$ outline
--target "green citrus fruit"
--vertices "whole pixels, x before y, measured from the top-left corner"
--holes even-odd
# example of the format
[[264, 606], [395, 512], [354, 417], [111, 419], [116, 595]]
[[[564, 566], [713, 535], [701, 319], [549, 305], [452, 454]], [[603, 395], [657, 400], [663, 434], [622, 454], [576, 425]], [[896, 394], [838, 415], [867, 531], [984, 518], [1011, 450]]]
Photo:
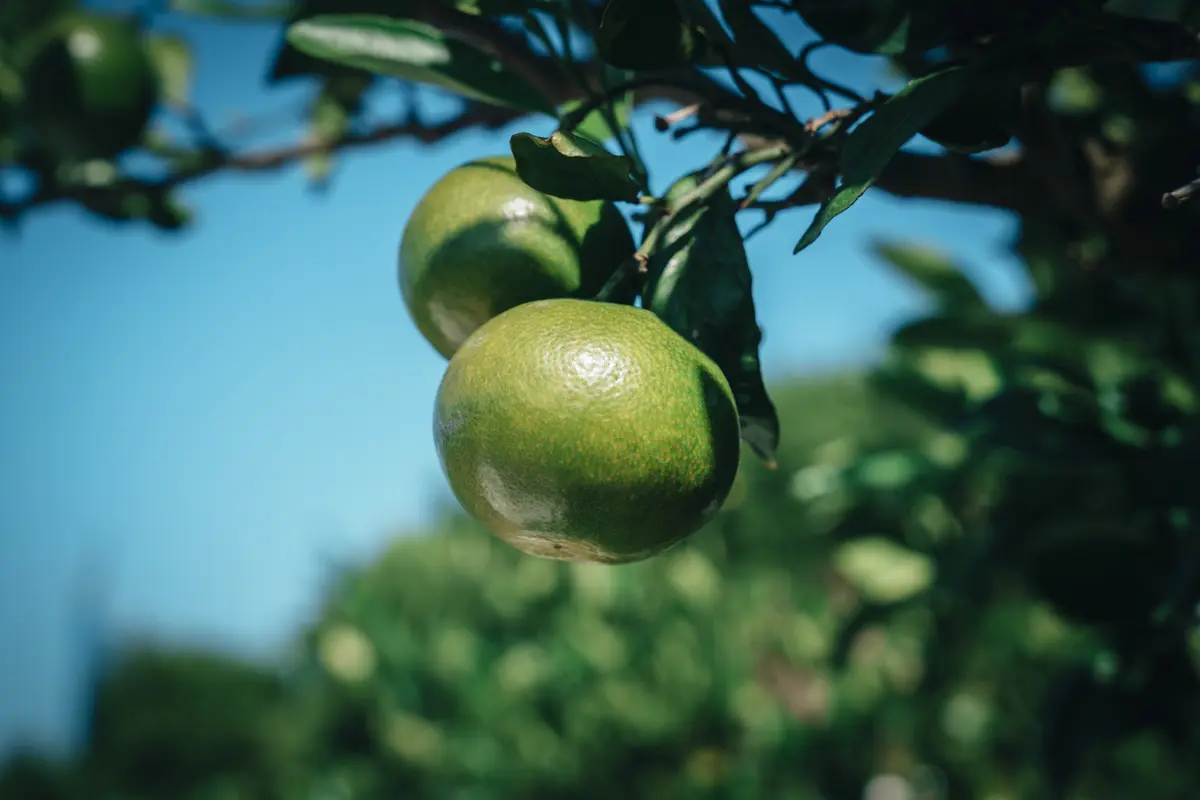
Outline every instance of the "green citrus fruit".
[[441, 355], [449, 358], [474, 330], [496, 315], [521, 303], [550, 298], [594, 296], [619, 263], [633, 253], [634, 243], [624, 218], [611, 202], [563, 200], [537, 192], [518, 178], [512, 157], [492, 157], [473, 161], [456, 168], [435, 183], [418, 203], [405, 228], [399, 252], [399, 277], [404, 301], [419, 330]]
[[46, 149], [63, 157], [77, 159], [110, 158], [138, 143], [156, 106], [159, 90], [157, 73], [140, 33], [129, 21], [88, 14], [71, 14], [54, 20], [41, 34], [24, 67], [24, 98], [26, 114], [33, 133]]
[[563, 560], [621, 563], [649, 558], [696, 531], [712, 517], [727, 497], [738, 469], [740, 450], [739, 420], [732, 392], [722, 372], [708, 357], [650, 312], [632, 306], [567, 298], [530, 302], [506, 311], [477, 329], [452, 358], [438, 390], [435, 409], [435, 442], [449, 485], [463, 507], [502, 539], [528, 554]]

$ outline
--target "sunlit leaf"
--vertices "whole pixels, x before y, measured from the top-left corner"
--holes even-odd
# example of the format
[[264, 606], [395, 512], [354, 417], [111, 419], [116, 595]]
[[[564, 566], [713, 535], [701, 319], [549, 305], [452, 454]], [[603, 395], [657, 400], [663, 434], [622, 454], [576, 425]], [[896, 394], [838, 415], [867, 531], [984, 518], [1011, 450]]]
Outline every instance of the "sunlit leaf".
[[423, 23], [371, 15], [323, 15], [293, 23], [288, 30], [288, 41], [301, 52], [336, 63], [374, 73], [438, 86], [459, 94], [493, 104], [553, 114], [555, 109], [537, 90], [495, 58], [474, 46]]
[[517, 174], [530, 186], [546, 194], [570, 200], [606, 200], [631, 202], [637, 199], [639, 188], [631, 176], [632, 162], [628, 158], [611, 154], [598, 145], [580, 136], [570, 136], [557, 130], [549, 137], [544, 138], [525, 133], [514, 134], [510, 140], [510, 148], [516, 162]]

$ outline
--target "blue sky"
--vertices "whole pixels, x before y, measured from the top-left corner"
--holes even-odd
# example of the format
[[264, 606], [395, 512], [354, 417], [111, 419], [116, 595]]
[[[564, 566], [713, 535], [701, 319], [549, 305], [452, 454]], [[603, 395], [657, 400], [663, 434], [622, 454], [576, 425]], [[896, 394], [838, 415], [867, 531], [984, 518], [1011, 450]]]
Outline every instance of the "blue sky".
[[[449, 503], [430, 435], [432, 399], [445, 364], [407, 320], [395, 281], [395, 252], [406, 217], [435, 178], [469, 158], [503, 151], [515, 130], [549, 131], [541, 121], [490, 134], [466, 133], [433, 147], [401, 143], [356, 152], [343, 160], [330, 194], [312, 194], [301, 171], [212, 178], [188, 191], [198, 223], [182, 237], [108, 225], [61, 206], [28, 217], [19, 237], [0, 236], [0, 581], [0, 624], [7, 645], [0, 661], [0, 750], [21, 741], [61, 745], [71, 728], [81, 661], [76, 626], [80, 581], [101, 575], [104, 604], [90, 607], [118, 632], [224, 646], [248, 654], [271, 654], [311, 610], [326, 560], [364, 558]], [[799, 258], [790, 253], [812, 210], [785, 215], [748, 245], [765, 336], [763, 359], [769, 380], [868, 359], [894, 325], [920, 308], [920, 296], [870, 258], [866, 245], [876, 235], [937, 244], [964, 260], [992, 298], [1006, 306], [1018, 302], [1024, 290], [1006, 248], [1013, 222], [997, 212], [891, 199], [873, 191]], [[296, 106], [307, 89], [267, 90], [260, 79], [279, 33], [270, 27], [187, 22], [168, 17], [161, 26], [190, 36], [199, 62], [193, 98], [217, 122]], [[646, 110], [635, 121], [658, 190], [681, 172], [711, 159], [719, 140], [697, 136], [678, 142], [656, 132]], [[875, 65], [834, 55], [821, 63], [842, 81], [869, 88], [877, 78]]]

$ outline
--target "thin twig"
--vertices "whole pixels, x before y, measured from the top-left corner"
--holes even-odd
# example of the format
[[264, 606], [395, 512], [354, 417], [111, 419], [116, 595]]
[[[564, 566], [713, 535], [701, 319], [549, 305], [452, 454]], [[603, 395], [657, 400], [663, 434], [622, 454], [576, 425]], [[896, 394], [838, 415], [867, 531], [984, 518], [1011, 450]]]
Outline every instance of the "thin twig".
[[1178, 188], [1164, 194], [1161, 199], [1162, 206], [1166, 209], [1172, 209], [1177, 207], [1192, 199], [1200, 190], [1200, 176], [1192, 181]]
[[655, 120], [655, 125], [658, 130], [663, 131], [697, 114], [703, 107], [703, 103], [694, 103], [667, 114], [663, 115], [656, 115]]

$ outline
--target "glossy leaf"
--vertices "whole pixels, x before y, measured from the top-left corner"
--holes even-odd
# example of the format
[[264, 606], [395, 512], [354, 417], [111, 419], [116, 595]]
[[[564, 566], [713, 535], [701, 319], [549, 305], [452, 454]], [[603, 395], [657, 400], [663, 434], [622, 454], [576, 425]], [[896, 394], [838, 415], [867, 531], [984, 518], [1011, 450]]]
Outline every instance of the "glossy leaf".
[[815, 242], [829, 222], [852, 206], [874, 182], [896, 153], [924, 126], [958, 97], [969, 83], [968, 68], [955, 66], [912, 81], [848, 134], [838, 162], [842, 177], [840, 187], [820, 207], [813, 221], [794, 249], [797, 254]]
[[293, 23], [288, 30], [288, 41], [302, 52], [333, 62], [374, 73], [442, 87], [458, 94], [493, 104], [554, 114], [554, 109], [538, 91], [492, 56], [473, 46], [423, 23], [371, 15], [323, 15]]
[[[725, 374], [734, 392], [741, 420], [743, 440], [770, 466], [775, 463], [780, 433], [778, 417], [763, 382], [759, 359], [761, 331], [757, 323], [752, 290], [752, 278], [741, 235], [736, 225], [734, 201], [726, 190], [672, 222], [659, 247], [650, 260], [642, 304], [713, 359]], [[678, 181], [667, 194], [668, 203], [679, 198], [696, 186], [697, 178], [693, 174]]]
[[688, 65], [696, 61], [707, 48], [707, 43], [701, 32], [687, 22], [674, 0], [608, 0], [602, 15], [596, 43], [600, 57], [611, 66], [640, 71], [666, 69]]
[[570, 136], [557, 130], [549, 137], [539, 137], [526, 133], [515, 134], [510, 139], [510, 148], [516, 163], [517, 173], [525, 183], [546, 194], [570, 200], [604, 200], [632, 202], [636, 200], [639, 192], [638, 186], [631, 176], [632, 160], [609, 153], [597, 144], [579, 136]]
[[[274, 84], [290, 79], [306, 77], [330, 78], [343, 76], [368, 74], [364, 70], [353, 68], [309, 55], [297, 49], [287, 40], [285, 24], [284, 34], [275, 55], [271, 61], [266, 79], [269, 84]], [[295, 0], [285, 22], [290, 24], [327, 14], [370, 14], [404, 18], [411, 17], [412, 0]]]

